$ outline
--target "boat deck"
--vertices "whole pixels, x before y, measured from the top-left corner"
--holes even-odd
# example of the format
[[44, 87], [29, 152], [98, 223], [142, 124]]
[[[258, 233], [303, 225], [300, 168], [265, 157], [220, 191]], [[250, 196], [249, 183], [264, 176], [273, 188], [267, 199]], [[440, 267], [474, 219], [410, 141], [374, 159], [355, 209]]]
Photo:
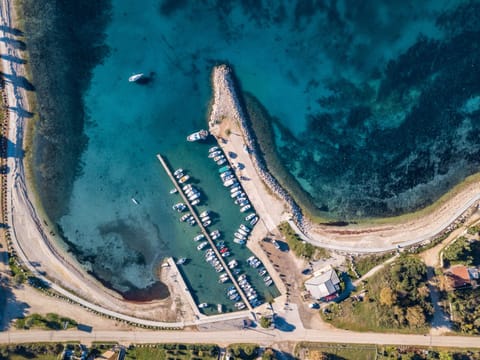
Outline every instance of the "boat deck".
[[223, 257], [222, 257], [210, 235], [203, 225], [194, 207], [190, 203], [182, 189], [176, 180], [164, 158], [160, 154], [156, 154], [157, 157], [169, 177], [180, 195], [192, 214], [201, 230], [202, 231], [214, 252], [233, 284], [237, 290], [243, 301], [250, 311], [253, 311], [253, 308], [247, 298], [243, 290], [239, 285], [236, 279], [228, 267]]

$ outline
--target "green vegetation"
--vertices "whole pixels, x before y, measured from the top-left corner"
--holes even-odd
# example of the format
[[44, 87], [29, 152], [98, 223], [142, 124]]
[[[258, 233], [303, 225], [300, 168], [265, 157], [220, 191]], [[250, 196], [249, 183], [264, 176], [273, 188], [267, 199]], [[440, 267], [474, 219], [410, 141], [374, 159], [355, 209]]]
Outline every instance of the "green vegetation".
[[453, 242], [447, 247], [445, 249], [443, 255], [444, 262], [444, 266], [447, 267], [454, 264], [463, 264], [468, 266], [473, 265], [480, 265], [480, 242], [477, 240], [470, 240], [463, 236], [461, 236]]
[[364, 275], [369, 271], [376, 266], [381, 264], [390, 258], [395, 254], [391, 252], [387, 252], [389, 253], [385, 253], [377, 255], [373, 255], [361, 256], [354, 258], [353, 262], [356, 270], [360, 277]]
[[0, 360], [14, 360], [27, 359], [50, 360], [55, 360], [59, 359], [59, 355], [62, 353], [66, 346], [72, 348], [73, 348], [73, 345], [67, 345], [59, 343], [34, 343], [32, 344], [6, 345], [0, 345]]
[[453, 323], [456, 330], [466, 334], [476, 335], [480, 334], [480, 288], [472, 289], [452, 291], [447, 294], [451, 304]]
[[476, 236], [480, 235], [480, 225], [474, 225], [476, 226], [472, 226], [467, 229], [467, 233], [470, 235], [478, 235]]
[[62, 317], [56, 314], [52, 313], [48, 313], [45, 317], [39, 314], [32, 314], [26, 317], [17, 319], [15, 325], [17, 329], [24, 329], [37, 328], [57, 330], [64, 329], [66, 323], [66, 328], [76, 327], [77, 323], [76, 321], [66, 317]]
[[323, 248], [316, 247], [302, 240], [295, 232], [287, 222], [282, 222], [278, 227], [279, 230], [284, 237], [287, 242], [289, 247], [294, 253], [298, 257], [302, 257], [308, 260], [312, 259], [314, 260], [329, 257], [329, 251]]
[[227, 349], [227, 353], [229, 353], [234, 359], [251, 360], [256, 359], [259, 348], [258, 345], [254, 344], [233, 344], [235, 345], [230, 345]]
[[300, 359], [319, 360], [385, 360], [389, 359], [394, 360], [426, 360], [430, 359], [447, 360], [472, 360], [477, 359], [480, 355], [480, 351], [476, 350], [437, 348], [426, 348], [411, 346], [392, 346], [360, 345], [333, 344], [304, 342], [297, 344], [295, 350], [295, 356]]
[[270, 327], [272, 323], [272, 319], [269, 317], [262, 316], [264, 317], [261, 317], [259, 322], [261, 327], [264, 328], [268, 328]]
[[181, 360], [213, 360], [218, 358], [219, 349], [217, 345], [205, 344], [190, 344], [186, 345], [182, 344], [152, 344], [148, 345], [143, 345], [131, 346], [128, 350], [126, 354], [125, 360], [149, 360], [153, 359], [158, 360], [174, 360], [172, 359]]
[[393, 331], [425, 333], [428, 329], [427, 321], [433, 312], [429, 297], [429, 293], [426, 283], [426, 265], [413, 255], [402, 255], [399, 259], [388, 265], [370, 278], [365, 287], [366, 294], [362, 302], [354, 298], [350, 298], [341, 303], [331, 305], [323, 317], [337, 327], [360, 331]]

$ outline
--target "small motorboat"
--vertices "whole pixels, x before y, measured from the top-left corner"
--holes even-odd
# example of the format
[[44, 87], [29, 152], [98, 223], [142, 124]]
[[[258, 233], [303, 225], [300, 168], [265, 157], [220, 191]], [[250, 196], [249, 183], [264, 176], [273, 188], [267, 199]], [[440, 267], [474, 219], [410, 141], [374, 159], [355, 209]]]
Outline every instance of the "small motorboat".
[[253, 219], [256, 215], [257, 214], [254, 213], [250, 214], [245, 217], [245, 221], [249, 221]]
[[242, 239], [234, 238], [233, 242], [238, 244], [240, 245], [244, 245], [246, 242], [246, 240]]
[[189, 175], [185, 175], [181, 177], [178, 182], [181, 184], [182, 184], [189, 180], [190, 176]]
[[139, 73], [131, 75], [128, 79], [129, 82], [136, 82], [143, 78], [144, 76], [144, 74], [142, 73]]
[[203, 211], [201, 214], [200, 212], [200, 217], [205, 217], [209, 215], [210, 213], [210, 211], [208, 210]]
[[217, 304], [217, 311], [218, 313], [222, 313], [223, 312], [223, 308], [222, 304]]
[[180, 168], [178, 170], [177, 168], [174, 172], [174, 176], [177, 176], [183, 173], [184, 170]]
[[250, 225], [253, 226], [257, 223], [259, 218], [256, 216], [250, 221]]
[[183, 258], [179, 258], [176, 262], [177, 265], [181, 265], [185, 263], [187, 260], [186, 258], [182, 257]]
[[174, 194], [178, 192], [179, 191], [175, 188], [174, 188], [170, 190], [170, 194]]
[[209, 306], [208, 303], [202, 303], [197, 306], [202, 309], [203, 308], [207, 308]]
[[192, 239], [196, 242], [199, 241], [205, 238], [205, 235], [204, 234], [200, 234], [196, 236]]
[[219, 147], [218, 146], [214, 146], [209, 149], [209, 153], [211, 153], [219, 150]]
[[198, 199], [193, 200], [191, 203], [192, 206], [198, 205], [200, 203], [200, 199], [196, 198]]
[[131, 199], [132, 201], [135, 205], [139, 205], [139, 203], [133, 196]]
[[202, 222], [202, 225], [205, 227], [207, 227], [211, 225], [211, 220], [207, 220], [207, 221]]

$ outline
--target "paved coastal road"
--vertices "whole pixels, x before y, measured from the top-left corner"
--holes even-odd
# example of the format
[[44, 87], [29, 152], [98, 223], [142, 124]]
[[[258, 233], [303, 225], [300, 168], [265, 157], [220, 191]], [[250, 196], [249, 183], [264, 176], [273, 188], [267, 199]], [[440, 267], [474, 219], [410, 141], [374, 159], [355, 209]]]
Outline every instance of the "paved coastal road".
[[164, 342], [199, 343], [217, 343], [222, 346], [232, 343], [255, 343], [265, 346], [287, 341], [308, 341], [334, 343], [365, 344], [379, 344], [430, 346], [480, 348], [480, 337], [448, 336], [435, 336], [413, 335], [360, 333], [337, 330], [328, 331], [308, 330], [298, 330], [291, 332], [272, 331], [260, 329], [249, 330], [200, 332], [193, 331], [95, 331], [88, 333], [77, 331], [41, 331], [35, 330], [6, 332], [0, 333], [0, 343], [12, 343], [54, 341], [80, 341], [87, 344], [93, 341], [117, 341], [124, 344], [139, 343], [160, 343]]

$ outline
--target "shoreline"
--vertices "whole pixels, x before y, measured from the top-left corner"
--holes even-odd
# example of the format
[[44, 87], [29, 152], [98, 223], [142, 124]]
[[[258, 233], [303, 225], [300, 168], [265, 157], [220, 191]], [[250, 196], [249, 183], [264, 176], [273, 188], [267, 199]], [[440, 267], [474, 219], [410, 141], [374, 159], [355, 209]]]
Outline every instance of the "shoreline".
[[[275, 194], [275, 201], [287, 207], [290, 217], [286, 219], [284, 213], [280, 215], [264, 214], [270, 224], [267, 230], [271, 231], [282, 221], [288, 220], [301, 235], [303, 239], [315, 245], [333, 250], [360, 253], [383, 252], [414, 245], [427, 243], [452, 228], [453, 224], [468, 213], [477, 210], [480, 199], [480, 174], [472, 175], [445, 194], [432, 205], [416, 212], [388, 218], [362, 221], [344, 226], [315, 223], [303, 214], [302, 209], [288, 192], [268, 170], [249, 121], [248, 114], [243, 107], [242, 95], [237, 95], [238, 86], [232, 69], [225, 65], [221, 65], [214, 68], [212, 75], [212, 82], [214, 89], [214, 97], [209, 124], [210, 131], [219, 141], [225, 153], [229, 153], [242, 138], [240, 146], [247, 146], [250, 150], [248, 156], [242, 158], [255, 172], [256, 189], [265, 185], [270, 193]], [[252, 201], [255, 208], [266, 207], [262, 198]], [[232, 136], [231, 128], [236, 127], [240, 132], [239, 136]], [[218, 104], [219, 97], [228, 98], [227, 104]], [[242, 186], [248, 191], [248, 181], [241, 180]]]
[[[53, 233], [47, 223], [41, 207], [37, 208], [39, 204], [31, 183], [24, 154], [26, 132], [29, 122], [22, 111], [8, 110], [7, 115], [9, 119], [8, 139], [11, 143], [9, 156], [7, 160], [10, 170], [7, 176], [7, 215], [10, 228], [10, 250], [17, 256], [17, 261], [25, 267], [35, 276], [45, 281], [53, 290], [83, 306], [103, 314], [135, 323], [136, 319], [138, 324], [162, 327], [184, 327], [185, 321], [176, 322], [178, 306], [172, 301], [176, 292], [171, 284], [167, 283], [171, 296], [168, 300], [157, 300], [139, 303], [126, 300], [118, 293], [104, 286], [92, 276], [63, 248], [51, 237], [59, 232]], [[15, 80], [28, 76], [24, 65], [1, 58], [2, 64], [10, 81], [6, 81], [5, 92], [7, 96], [6, 102], [10, 109], [29, 109], [31, 95]], [[6, 29], [15, 29], [15, 8], [9, 0], [2, 0], [2, 23]], [[0, 49], [2, 53], [22, 58], [24, 49], [18, 49], [6, 42], [0, 42]], [[5, 37], [16, 37], [4, 30]], [[160, 319], [165, 321], [144, 320], [140, 319]], [[7, 69], [12, 72], [7, 74]]]

